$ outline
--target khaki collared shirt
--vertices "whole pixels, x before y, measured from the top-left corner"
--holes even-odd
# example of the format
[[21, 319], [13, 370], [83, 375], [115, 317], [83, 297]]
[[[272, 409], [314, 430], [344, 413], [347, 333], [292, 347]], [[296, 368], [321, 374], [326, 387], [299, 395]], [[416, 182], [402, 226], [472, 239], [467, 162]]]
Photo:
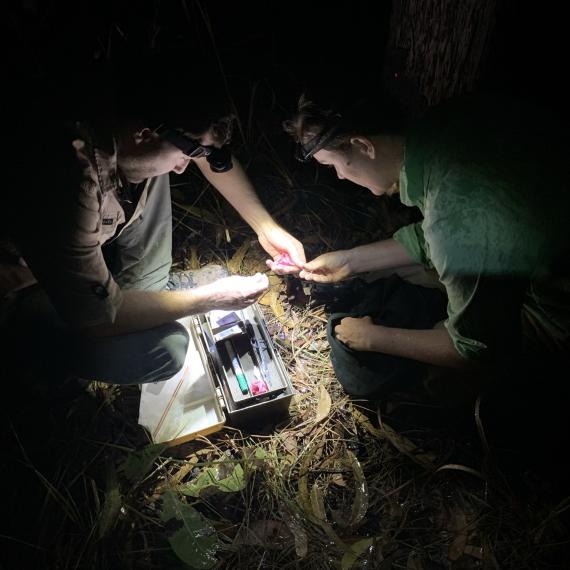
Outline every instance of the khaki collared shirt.
[[103, 257], [102, 246], [115, 238], [140, 216], [144, 209], [148, 193], [148, 182], [144, 186], [136, 203], [131, 205], [126, 201], [128, 186], [121, 182], [117, 166], [116, 143], [111, 133], [82, 124], [77, 124], [63, 133], [55, 133], [52, 147], [46, 140], [41, 162], [31, 175], [30, 194], [26, 196], [18, 194], [18, 198], [9, 203], [10, 239], [0, 242], [0, 296], [4, 297], [37, 281], [45, 289], [58, 313], [66, 322], [75, 327], [89, 327], [113, 322], [122, 300], [120, 289], [113, 279]]

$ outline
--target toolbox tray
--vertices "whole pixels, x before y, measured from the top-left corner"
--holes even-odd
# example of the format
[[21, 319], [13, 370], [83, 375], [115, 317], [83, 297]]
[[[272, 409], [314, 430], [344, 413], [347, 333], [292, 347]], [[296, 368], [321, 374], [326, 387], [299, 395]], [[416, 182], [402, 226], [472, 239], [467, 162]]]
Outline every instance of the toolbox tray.
[[[154, 443], [164, 443], [175, 445], [218, 431], [228, 424], [236, 427], [251, 428], [286, 417], [294, 390], [288, 374], [268, 332], [264, 317], [257, 303], [239, 311], [234, 311], [240, 324], [239, 331], [232, 331], [232, 337], [216, 340], [207, 313], [178, 320], [189, 332], [189, 345], [183, 368], [175, 375], [166, 381], [142, 384], [139, 414], [139, 423], [147, 429]], [[268, 389], [265, 393], [257, 395], [236, 393], [237, 379], [228, 351], [223, 347], [229, 339], [232, 343], [247, 379], [262, 375]]]

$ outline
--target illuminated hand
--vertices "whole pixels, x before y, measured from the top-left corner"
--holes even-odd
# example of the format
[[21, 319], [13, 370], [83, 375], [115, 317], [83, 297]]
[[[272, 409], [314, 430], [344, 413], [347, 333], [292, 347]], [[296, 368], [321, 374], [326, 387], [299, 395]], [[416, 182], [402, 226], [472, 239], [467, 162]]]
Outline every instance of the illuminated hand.
[[344, 250], [337, 251], [326, 253], [305, 264], [299, 275], [303, 279], [318, 282], [327, 283], [340, 281], [349, 277], [352, 273], [349, 263], [350, 257], [349, 251]]
[[360, 318], [346, 317], [341, 320], [339, 324], [335, 326], [334, 332], [337, 339], [351, 349], [359, 351], [373, 351], [372, 340], [375, 332], [380, 327], [374, 324], [370, 316]]
[[220, 279], [202, 288], [206, 292], [209, 310], [213, 309], [230, 310], [245, 308], [254, 302], [268, 289], [269, 285], [268, 279], [265, 274], [258, 273], [254, 275], [246, 277], [242, 276], [233, 276]]
[[298, 273], [304, 265], [306, 260], [304, 250], [300, 241], [299, 241], [279, 226], [276, 225], [258, 234], [260, 244], [273, 259], [266, 262], [268, 267], [277, 274]]

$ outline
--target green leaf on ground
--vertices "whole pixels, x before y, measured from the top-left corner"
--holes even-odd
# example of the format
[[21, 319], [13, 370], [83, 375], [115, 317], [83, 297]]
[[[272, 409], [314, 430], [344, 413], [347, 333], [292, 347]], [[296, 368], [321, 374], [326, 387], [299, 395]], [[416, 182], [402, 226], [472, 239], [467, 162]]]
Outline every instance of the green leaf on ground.
[[151, 444], [139, 450], [133, 451], [127, 458], [121, 466], [120, 470], [127, 479], [132, 483], [136, 483], [143, 479], [153, 467], [155, 461], [166, 447], [166, 444]]
[[341, 566], [342, 570], [349, 570], [363, 553], [365, 553], [368, 549], [374, 543], [374, 538], [367, 538], [357, 542], [353, 544], [348, 551], [344, 554], [341, 562]]
[[246, 485], [246, 481], [243, 468], [239, 463], [233, 464], [221, 463], [212, 467], [208, 467], [199, 475], [194, 480], [179, 487], [179, 491], [184, 494], [195, 497], [202, 497], [221, 492], [227, 493], [241, 491]]
[[194, 508], [182, 502], [174, 492], [168, 491], [163, 494], [161, 520], [169, 525], [173, 530], [167, 533], [168, 540], [175, 554], [186, 564], [192, 568], [201, 569], [208, 569], [217, 564], [216, 554], [221, 545], [215, 530], [201, 514]]
[[97, 525], [97, 537], [100, 539], [104, 538], [114, 527], [122, 505], [122, 498], [114, 468], [110, 464], [107, 468], [107, 474], [106, 478], [107, 488], [105, 492], [105, 496], [103, 506], [99, 514]]

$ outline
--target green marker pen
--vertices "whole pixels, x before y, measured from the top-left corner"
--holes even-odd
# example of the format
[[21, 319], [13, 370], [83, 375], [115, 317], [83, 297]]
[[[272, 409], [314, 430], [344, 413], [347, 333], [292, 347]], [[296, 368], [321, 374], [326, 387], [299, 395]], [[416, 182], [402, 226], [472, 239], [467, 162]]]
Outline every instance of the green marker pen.
[[240, 388], [243, 394], [249, 394], [249, 389], [247, 381], [231, 342], [227, 340], [225, 344], [229, 356], [231, 361], [232, 366]]

